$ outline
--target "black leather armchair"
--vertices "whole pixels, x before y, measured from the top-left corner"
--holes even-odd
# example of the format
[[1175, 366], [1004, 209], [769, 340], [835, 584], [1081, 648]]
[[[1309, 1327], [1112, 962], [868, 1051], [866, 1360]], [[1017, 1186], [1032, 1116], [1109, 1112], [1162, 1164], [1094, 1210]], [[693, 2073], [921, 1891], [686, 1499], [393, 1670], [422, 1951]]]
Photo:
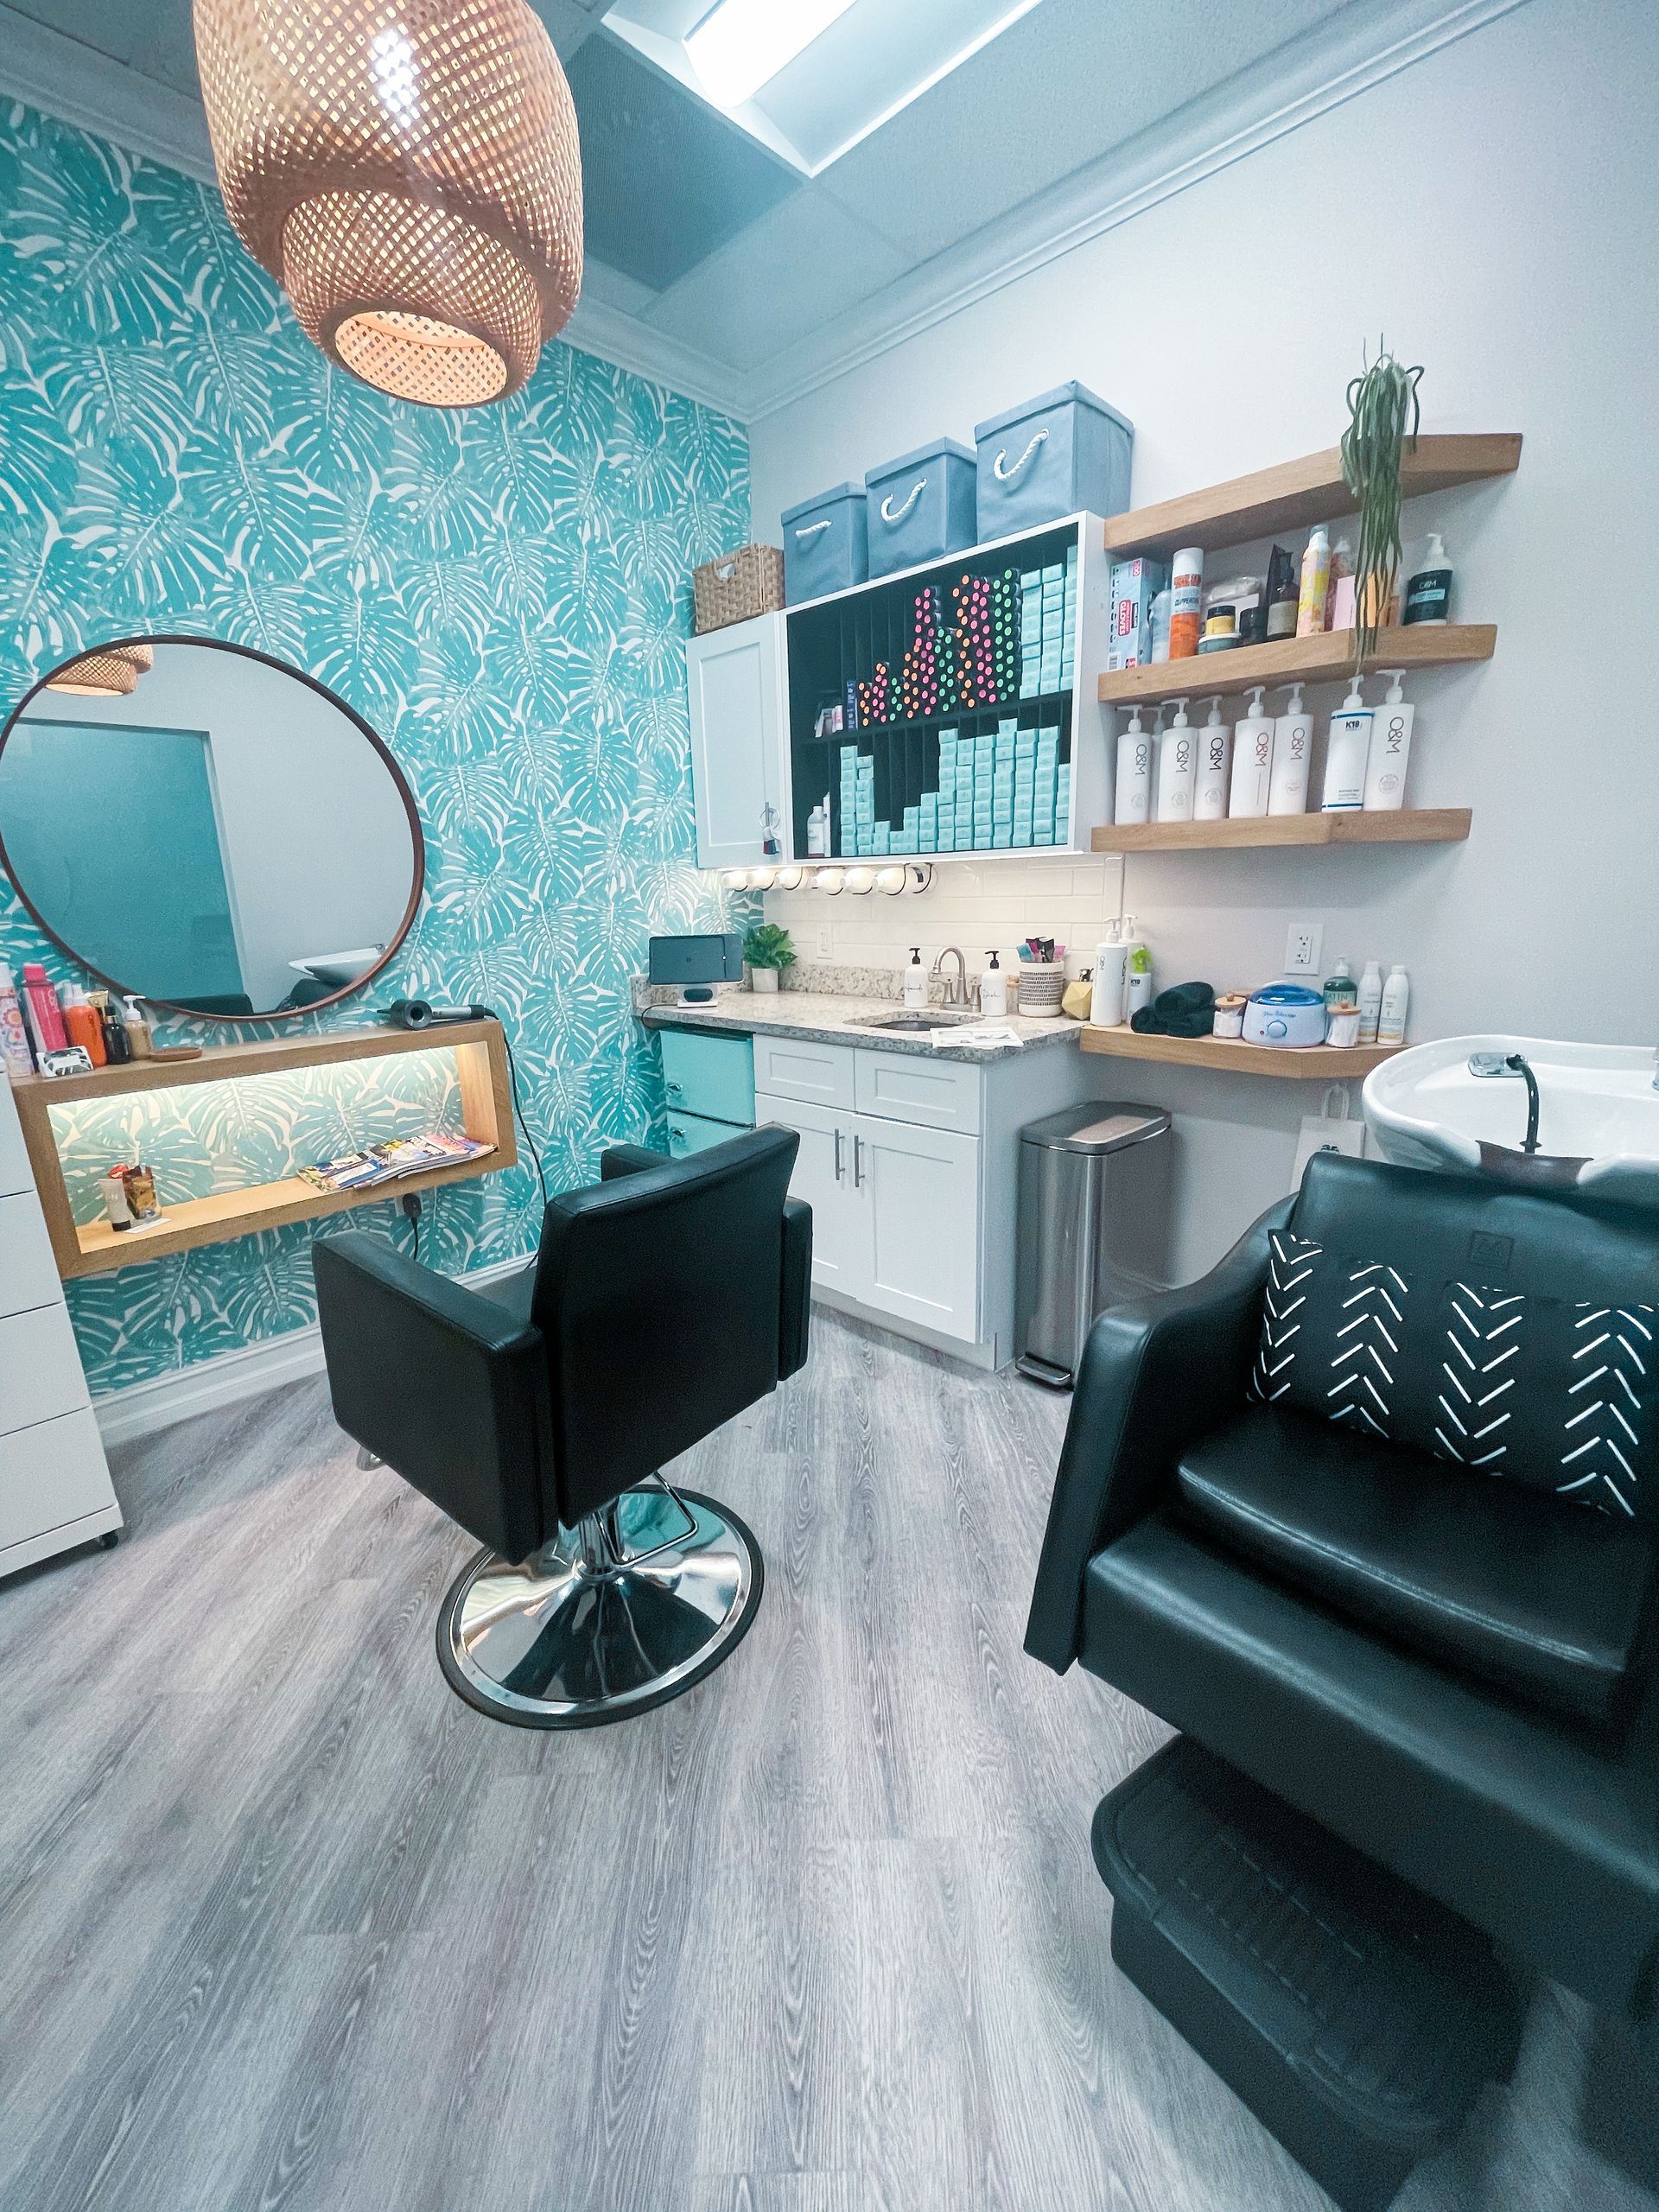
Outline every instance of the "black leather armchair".
[[[1299, 1196], [1268, 1212], [1203, 1282], [1104, 1314], [1090, 1336], [1070, 1420], [1030, 1614], [1027, 1650], [1060, 1673], [1076, 1661], [1592, 2002], [1627, 2016], [1659, 2050], [1659, 1679], [1654, 1642], [1659, 1517], [1659, 1410], [1650, 1375], [1659, 1347], [1659, 1214], [1471, 1177], [1440, 1176], [1325, 1155], [1314, 1158]], [[1283, 1392], [1282, 1360], [1258, 1352], [1265, 1295], [1274, 1287], [1281, 1350], [1324, 1326], [1325, 1397], [1338, 1401], [1340, 1315], [1321, 1323], [1294, 1302], [1312, 1287], [1281, 1262], [1339, 1255], [1356, 1311], [1372, 1264], [1398, 1271], [1380, 1350], [1378, 1413], [1335, 1421]], [[1558, 1349], [1558, 1398], [1514, 1399], [1511, 1327]], [[1503, 1436], [1549, 1463], [1547, 1482], [1497, 1479]], [[1586, 1440], [1605, 1429], [1604, 1513], [1571, 1501], [1598, 1463]], [[1442, 1321], [1466, 1288], [1463, 1314], [1484, 1337], [1468, 1369]], [[1463, 1465], [1402, 1437], [1436, 1433]]]
[[384, 1460], [486, 1547], [448, 1592], [438, 1622], [438, 1656], [452, 1687], [483, 1711], [525, 1726], [582, 1726], [633, 1714], [687, 1689], [735, 1649], [760, 1601], [763, 1563], [749, 1530], [707, 1497], [671, 1488], [659, 1469], [797, 1372], [808, 1355], [811, 1216], [786, 1193], [799, 1140], [792, 1131], [763, 1127], [680, 1163], [630, 1145], [604, 1154], [600, 1185], [550, 1201], [534, 1265], [486, 1294], [440, 1276], [358, 1230], [320, 1240], [314, 1251], [320, 1320], [336, 1420], [372, 1458]]

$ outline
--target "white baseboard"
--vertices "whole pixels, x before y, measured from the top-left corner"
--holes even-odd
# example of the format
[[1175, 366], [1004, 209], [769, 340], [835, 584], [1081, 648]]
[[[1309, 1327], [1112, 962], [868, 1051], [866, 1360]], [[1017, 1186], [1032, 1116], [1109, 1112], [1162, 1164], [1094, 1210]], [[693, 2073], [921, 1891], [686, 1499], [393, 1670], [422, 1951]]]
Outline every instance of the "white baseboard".
[[[105, 1448], [141, 1439], [202, 1413], [222, 1408], [323, 1370], [324, 1360], [320, 1329], [315, 1324], [93, 1399], [93, 1408]], [[504, 1278], [530, 1265], [534, 1255], [523, 1255], [470, 1271], [458, 1280], [477, 1288]]]

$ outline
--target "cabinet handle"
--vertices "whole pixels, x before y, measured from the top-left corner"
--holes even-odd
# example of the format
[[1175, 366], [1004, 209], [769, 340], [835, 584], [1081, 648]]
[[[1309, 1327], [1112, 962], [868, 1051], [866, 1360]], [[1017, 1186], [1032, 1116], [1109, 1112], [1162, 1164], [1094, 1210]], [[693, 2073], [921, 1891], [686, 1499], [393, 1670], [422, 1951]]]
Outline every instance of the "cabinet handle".
[[682, 1086], [678, 1082], [670, 1081], [665, 1086], [667, 1095], [671, 1097], [678, 1100], [682, 1095]]
[[863, 1181], [862, 1163], [862, 1140], [861, 1135], [855, 1133], [854, 1138], [854, 1180], [855, 1188], [861, 1188]]
[[833, 1132], [835, 1175], [838, 1184], [843, 1179], [843, 1132], [838, 1125]]

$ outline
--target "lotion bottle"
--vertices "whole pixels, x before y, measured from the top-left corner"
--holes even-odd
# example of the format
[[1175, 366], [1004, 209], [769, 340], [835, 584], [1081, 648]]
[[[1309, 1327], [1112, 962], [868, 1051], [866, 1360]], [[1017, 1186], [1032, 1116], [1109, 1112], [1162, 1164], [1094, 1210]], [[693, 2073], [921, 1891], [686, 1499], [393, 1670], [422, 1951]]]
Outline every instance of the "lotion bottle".
[[153, 1031], [139, 1001], [134, 997], [124, 1001], [124, 1020], [131, 1059], [149, 1059], [154, 1057]]
[[1407, 587], [1402, 619], [1403, 626], [1444, 625], [1448, 621], [1452, 570], [1444, 549], [1441, 533], [1430, 532], [1423, 567], [1411, 575]]
[[927, 1003], [927, 978], [921, 962], [919, 948], [912, 946], [911, 958], [903, 973], [903, 1004], [907, 1010], [923, 1010]]
[[1414, 707], [1402, 699], [1401, 670], [1379, 671], [1392, 679], [1382, 706], [1374, 712], [1366, 767], [1363, 806], [1369, 810], [1399, 810], [1402, 805], [1414, 715]]
[[1132, 1020], [1135, 1013], [1150, 1005], [1154, 995], [1152, 960], [1148, 946], [1136, 935], [1134, 917], [1125, 919], [1124, 930], [1127, 944], [1125, 995], [1125, 1019]]
[[1198, 821], [1219, 821], [1226, 817], [1231, 748], [1231, 731], [1220, 719], [1221, 697], [1218, 694], [1211, 699], [1209, 717], [1198, 736], [1198, 758], [1192, 817]]
[[1158, 822], [1190, 822], [1193, 817], [1197, 760], [1197, 741], [1187, 719], [1185, 700], [1163, 702], [1176, 709], [1175, 720], [1160, 739], [1157, 750], [1157, 803], [1155, 818]]
[[1377, 1040], [1383, 982], [1379, 963], [1374, 958], [1369, 958], [1359, 982], [1357, 1007], [1359, 1016], [1357, 1041], [1362, 1044], [1375, 1044]]
[[1229, 815], [1239, 818], [1258, 818], [1267, 814], [1275, 728], [1274, 716], [1262, 713], [1263, 686], [1257, 685], [1252, 690], [1245, 716], [1234, 726]]
[[1408, 976], [1402, 966], [1396, 964], [1391, 968], [1381, 995], [1376, 1042], [1386, 1046], [1403, 1044], [1409, 996]]
[[1330, 718], [1321, 804], [1323, 811], [1360, 810], [1363, 799], [1373, 722], [1372, 711], [1364, 706], [1357, 677], [1354, 678], [1341, 709]]
[[1128, 725], [1117, 739], [1114, 802], [1114, 823], [1120, 824], [1144, 824], [1151, 818], [1153, 740], [1141, 723], [1139, 706], [1133, 709]]
[[1302, 685], [1299, 683], [1289, 686], [1290, 695], [1286, 711], [1275, 719], [1268, 811], [1272, 816], [1302, 814], [1306, 808], [1313, 720], [1302, 705]]
[[1123, 940], [1121, 923], [1113, 923], [1109, 935], [1096, 947], [1090, 1024], [1097, 1027], [1118, 1027], [1124, 1021], [1128, 946]]
[[988, 953], [988, 966], [981, 972], [978, 988], [980, 1014], [987, 1017], [1005, 1017], [1007, 1010], [1007, 975], [1001, 968], [997, 951], [994, 949]]

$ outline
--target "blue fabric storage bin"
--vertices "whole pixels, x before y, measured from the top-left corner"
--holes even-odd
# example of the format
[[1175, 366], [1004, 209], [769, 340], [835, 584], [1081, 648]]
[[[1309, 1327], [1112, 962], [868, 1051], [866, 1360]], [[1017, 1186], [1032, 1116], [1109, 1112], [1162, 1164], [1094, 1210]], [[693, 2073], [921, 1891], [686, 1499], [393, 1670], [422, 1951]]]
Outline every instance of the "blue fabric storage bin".
[[868, 575], [874, 578], [912, 566], [939, 559], [977, 543], [976, 465], [973, 452], [955, 440], [942, 439], [866, 474]]
[[1075, 380], [976, 425], [978, 524], [982, 541], [1002, 537], [1083, 511], [1109, 518], [1128, 507], [1134, 431], [1127, 418]]
[[785, 511], [782, 524], [786, 604], [793, 605], [866, 582], [869, 573], [866, 528], [867, 493], [864, 484], [850, 481]]

